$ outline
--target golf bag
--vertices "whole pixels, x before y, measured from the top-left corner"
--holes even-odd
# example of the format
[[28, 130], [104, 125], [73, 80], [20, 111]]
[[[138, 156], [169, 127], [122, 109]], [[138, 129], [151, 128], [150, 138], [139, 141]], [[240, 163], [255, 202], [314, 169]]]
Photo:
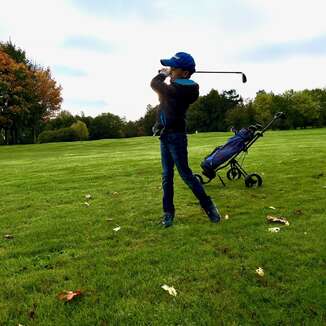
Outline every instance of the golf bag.
[[207, 171], [211, 170], [215, 170], [222, 164], [231, 158], [233, 155], [242, 151], [245, 149], [247, 143], [254, 138], [254, 132], [256, 128], [252, 126], [248, 128], [243, 128], [227, 141], [227, 143], [221, 146], [216, 147], [213, 152], [206, 157], [205, 158], [201, 165], [202, 168]]
[[277, 112], [274, 117], [264, 128], [259, 124], [252, 125], [247, 128], [243, 128], [239, 131], [235, 131], [235, 135], [228, 139], [228, 141], [223, 145], [216, 147], [209, 155], [205, 157], [201, 164], [202, 174], [208, 179], [206, 182], [200, 174], [194, 174], [202, 184], [206, 184], [213, 180], [217, 175], [224, 186], [226, 185], [220, 175], [217, 174], [218, 171], [226, 167], [230, 166], [226, 175], [229, 180], [235, 180], [244, 177], [246, 187], [262, 186], [262, 177], [256, 173], [247, 174], [242, 165], [243, 161], [239, 163], [236, 158], [241, 154], [246, 154], [251, 146], [255, 143], [258, 138], [262, 137], [265, 131], [278, 119], [284, 119], [286, 115], [282, 112]]

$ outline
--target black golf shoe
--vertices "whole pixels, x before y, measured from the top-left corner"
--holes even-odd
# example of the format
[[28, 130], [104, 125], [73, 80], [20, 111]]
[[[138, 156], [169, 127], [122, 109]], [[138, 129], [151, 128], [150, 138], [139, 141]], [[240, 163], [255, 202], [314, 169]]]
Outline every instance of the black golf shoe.
[[220, 213], [219, 213], [217, 208], [216, 207], [214, 203], [212, 203], [212, 204], [206, 207], [203, 207], [204, 210], [211, 222], [215, 223], [219, 223], [221, 219]]
[[164, 213], [162, 222], [161, 222], [164, 227], [166, 228], [172, 226], [174, 217], [174, 214], [168, 213]]

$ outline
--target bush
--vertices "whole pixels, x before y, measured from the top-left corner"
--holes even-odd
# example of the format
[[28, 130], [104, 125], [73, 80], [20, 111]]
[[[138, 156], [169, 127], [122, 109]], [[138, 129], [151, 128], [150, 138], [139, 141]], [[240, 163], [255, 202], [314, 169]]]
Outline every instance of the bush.
[[63, 142], [76, 141], [80, 140], [79, 136], [76, 130], [71, 128], [64, 128], [60, 129], [47, 131], [44, 131], [39, 135], [38, 140], [39, 143], [60, 142]]
[[79, 140], [87, 140], [89, 136], [89, 132], [86, 124], [83, 122], [79, 120], [78, 121], [72, 124], [70, 128], [74, 129], [77, 133], [79, 137]]

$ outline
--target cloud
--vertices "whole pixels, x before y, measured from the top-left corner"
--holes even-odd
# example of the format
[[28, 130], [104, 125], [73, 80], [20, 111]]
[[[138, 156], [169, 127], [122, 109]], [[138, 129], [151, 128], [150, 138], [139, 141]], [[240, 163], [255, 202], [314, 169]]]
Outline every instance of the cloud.
[[297, 40], [286, 42], [272, 44], [268, 44], [264, 46], [259, 46], [256, 48], [244, 53], [239, 56], [243, 59], [247, 61], [253, 61], [257, 62], [281, 60], [286, 59], [293, 57], [304, 56], [322, 56], [326, 55], [326, 35], [321, 36], [310, 39], [301, 40]]
[[87, 76], [87, 73], [83, 70], [70, 66], [58, 65], [54, 65], [52, 68], [53, 71], [55, 75], [67, 76], [74, 77], [83, 77]]
[[105, 40], [102, 40], [95, 37], [89, 36], [73, 36], [66, 38], [63, 43], [63, 47], [68, 48], [78, 49], [97, 52], [108, 53], [112, 52], [113, 48], [112, 44], [111, 44]]

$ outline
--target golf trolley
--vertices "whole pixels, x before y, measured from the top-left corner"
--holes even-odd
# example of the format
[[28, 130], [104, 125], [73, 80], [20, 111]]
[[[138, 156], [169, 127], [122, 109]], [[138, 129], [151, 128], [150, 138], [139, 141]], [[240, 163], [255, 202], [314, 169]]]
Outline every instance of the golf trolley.
[[[258, 139], [262, 137], [264, 133], [276, 120], [285, 118], [285, 114], [282, 112], [278, 112], [268, 124], [264, 127], [259, 124], [252, 125], [247, 128], [243, 128], [239, 131], [235, 132], [235, 135], [228, 140], [227, 143], [214, 149], [212, 153], [205, 157], [201, 164], [202, 173], [207, 179], [206, 181], [200, 174], [194, 174], [202, 184], [207, 184], [217, 176], [225, 187], [225, 184], [218, 172], [224, 168], [229, 167], [226, 175], [229, 180], [236, 180], [243, 177], [245, 182], [246, 187], [258, 187], [262, 185], [262, 178], [259, 174], [255, 173], [248, 174], [243, 167], [243, 163], [246, 155], [249, 149]], [[243, 155], [241, 164], [237, 159], [242, 153]]]

